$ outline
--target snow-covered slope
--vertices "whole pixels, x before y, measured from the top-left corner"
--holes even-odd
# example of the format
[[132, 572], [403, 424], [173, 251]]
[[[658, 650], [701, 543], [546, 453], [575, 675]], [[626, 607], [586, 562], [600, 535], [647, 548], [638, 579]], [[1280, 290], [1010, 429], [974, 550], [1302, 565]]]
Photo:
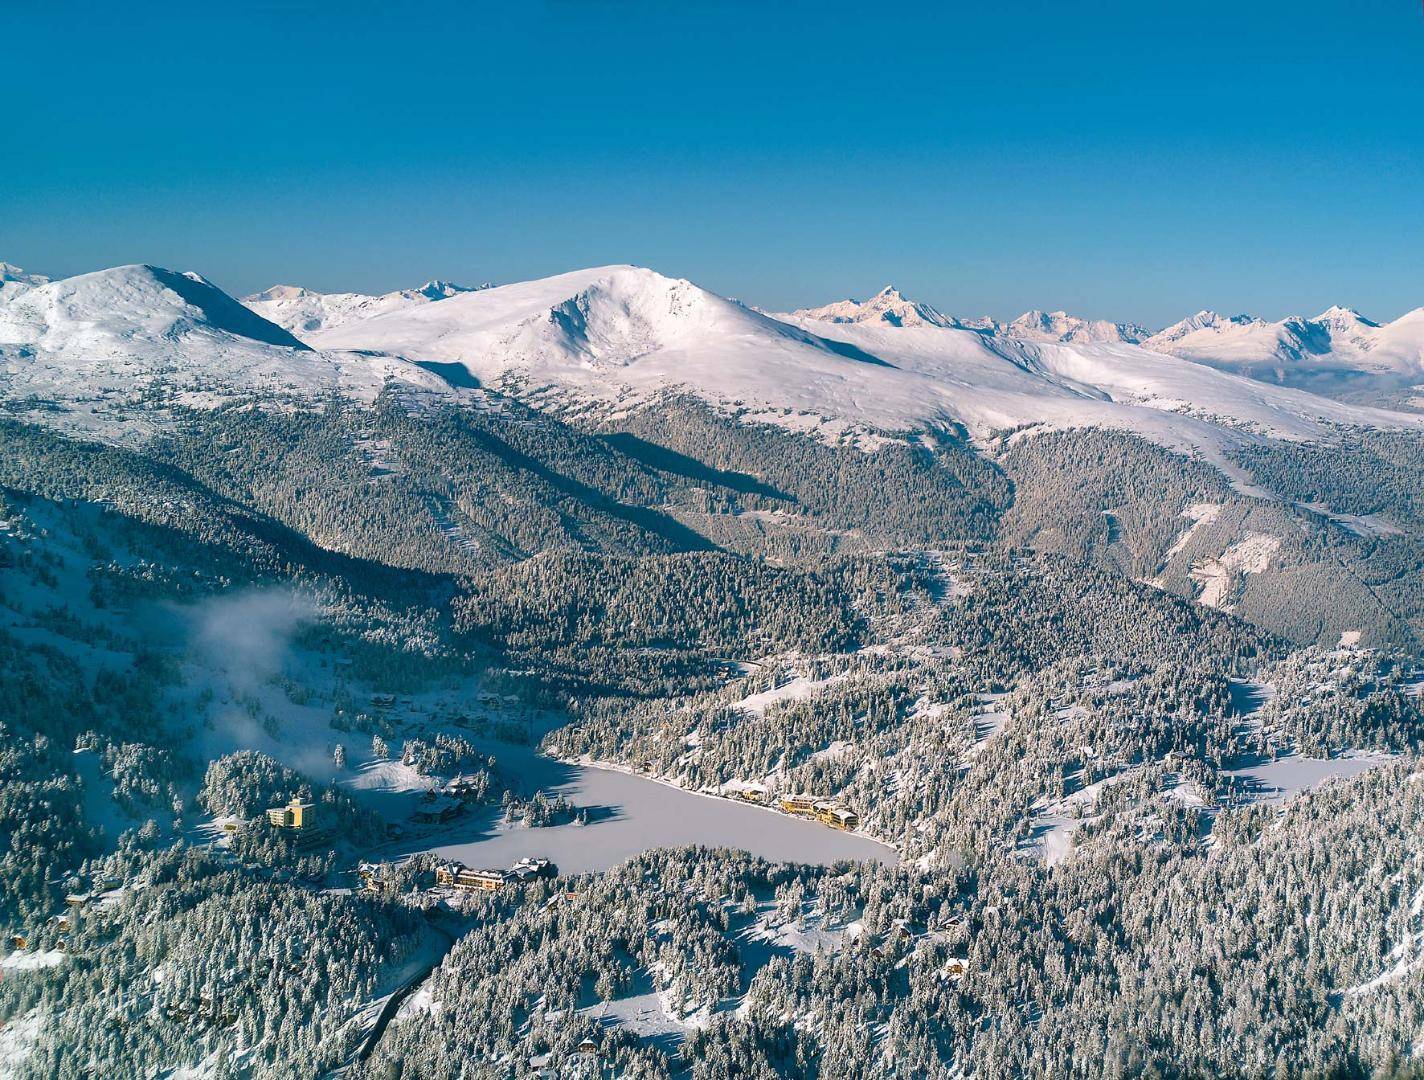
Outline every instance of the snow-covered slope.
[[148, 411], [170, 402], [202, 406], [235, 394], [318, 396], [334, 392], [370, 400], [391, 377], [423, 389], [448, 389], [442, 380], [412, 365], [393, 359], [329, 355], [315, 352], [285, 330], [265, 320], [199, 276], [145, 265], [131, 265], [36, 285], [0, 302], [0, 391], [6, 399], [33, 401], [38, 419], [109, 435], [140, 405]]
[[369, 295], [357, 293], [320, 293], [297, 286], [278, 285], [244, 298], [242, 302], [257, 314], [299, 336], [334, 328], [346, 322], [446, 299], [460, 294], [492, 287], [488, 284], [468, 287], [433, 279], [417, 289], [396, 291], [381, 295]]
[[1345, 307], [1333, 306], [1314, 318], [1292, 316], [1273, 323], [1247, 315], [1224, 317], [1206, 310], [1167, 328], [1142, 342], [1148, 348], [1181, 356], [1206, 364], [1278, 382], [1306, 381], [1331, 374], [1357, 374], [1407, 379], [1424, 378], [1424, 307], [1382, 326]]
[[806, 417], [893, 430], [957, 423], [982, 436], [1026, 425], [1103, 426], [1139, 431], [1172, 445], [1212, 447], [1243, 436], [1240, 428], [1298, 439], [1319, 435], [1327, 423], [1420, 426], [1424, 419], [1355, 407], [1236, 376], [1130, 345], [1031, 342], [927, 323], [902, 326], [875, 316], [856, 321], [848, 308], [838, 312], [845, 322], [796, 315], [774, 318], [643, 268], [612, 265], [455, 297], [447, 301], [365, 319], [310, 337], [321, 348], [376, 350], [417, 360], [461, 364], [481, 381], [512, 383], [533, 391], [545, 387], [612, 402], [681, 387], [719, 405], [741, 407], [760, 418], [802, 426]]

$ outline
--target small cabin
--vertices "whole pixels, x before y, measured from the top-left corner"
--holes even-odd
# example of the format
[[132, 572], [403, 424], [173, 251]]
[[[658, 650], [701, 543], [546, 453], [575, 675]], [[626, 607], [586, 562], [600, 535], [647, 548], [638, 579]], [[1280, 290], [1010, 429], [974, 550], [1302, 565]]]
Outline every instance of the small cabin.
[[369, 863], [361, 863], [358, 867], [357, 873], [362, 883], [362, 887], [367, 891], [376, 892], [380, 890], [385, 880], [382, 874], [381, 865]]

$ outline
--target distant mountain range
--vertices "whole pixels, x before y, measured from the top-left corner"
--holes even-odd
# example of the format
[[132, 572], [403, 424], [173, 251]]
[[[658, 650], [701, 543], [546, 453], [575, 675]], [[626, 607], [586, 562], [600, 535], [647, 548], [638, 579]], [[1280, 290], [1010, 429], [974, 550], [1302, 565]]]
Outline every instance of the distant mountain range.
[[396, 291], [380, 295], [353, 293], [321, 293], [292, 285], [277, 285], [243, 298], [242, 302], [266, 319], [296, 334], [311, 333], [332, 329], [351, 319], [364, 318], [449, 298], [464, 293], [490, 288], [490, 283], [471, 287], [433, 279], [417, 289]]
[[1293, 375], [1326, 371], [1424, 381], [1424, 308], [1382, 327], [1346, 309], [1275, 323], [1203, 312], [1154, 335], [1132, 324], [1084, 320], [1059, 312], [1030, 312], [1009, 323], [952, 318], [889, 287], [865, 302], [850, 300], [782, 315], [764, 313], [646, 268], [610, 265], [512, 285], [469, 288], [442, 282], [376, 296], [277, 286], [238, 302], [198, 275], [133, 265], [51, 282], [6, 265], [0, 304], [0, 365], [7, 398], [27, 397], [93, 419], [159, 387], [185, 404], [243, 389], [309, 395], [336, 391], [368, 400], [389, 384], [450, 396], [474, 384], [557, 394], [610, 406], [680, 390], [751, 419], [799, 429], [909, 431], [949, 426], [985, 439], [1026, 427], [1097, 427], [1133, 431], [1168, 446], [1209, 450], [1258, 435], [1309, 439], [1331, 424], [1418, 428], [1421, 414], [1364, 407], [1293, 388]]
[[792, 312], [790, 317], [848, 324], [882, 323], [894, 326], [924, 326], [975, 330], [990, 335], [1027, 341], [1077, 343], [1129, 343], [1263, 380], [1285, 384], [1314, 383], [1323, 375], [1387, 376], [1405, 380], [1424, 379], [1424, 308], [1416, 309], [1383, 326], [1346, 307], [1334, 306], [1311, 319], [1295, 315], [1273, 322], [1248, 315], [1224, 316], [1206, 309], [1157, 332], [1134, 323], [1084, 319], [1064, 312], [1029, 311], [1006, 323], [986, 317], [969, 319], [945, 315], [928, 305], [909, 300], [889, 285], [868, 301], [848, 300]]

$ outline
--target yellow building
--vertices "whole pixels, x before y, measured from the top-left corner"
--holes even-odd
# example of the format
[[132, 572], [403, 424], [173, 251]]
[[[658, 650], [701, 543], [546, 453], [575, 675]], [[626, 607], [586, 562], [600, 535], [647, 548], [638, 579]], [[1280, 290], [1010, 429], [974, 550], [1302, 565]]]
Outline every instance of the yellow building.
[[819, 803], [816, 809], [818, 819], [823, 823], [842, 830], [852, 830], [858, 827], [859, 822], [858, 817], [854, 812], [830, 803]]
[[817, 816], [817, 801], [813, 796], [801, 795], [786, 795], [781, 797], [780, 802], [781, 809], [787, 813], [800, 816], [813, 817]]
[[457, 862], [440, 864], [436, 869], [436, 880], [437, 884], [465, 891], [494, 891], [503, 887], [510, 879], [506, 872], [498, 870], [480, 870], [468, 868]]
[[269, 824], [274, 827], [298, 831], [314, 829], [314, 804], [301, 802], [294, 798], [284, 807], [268, 809], [267, 813]]

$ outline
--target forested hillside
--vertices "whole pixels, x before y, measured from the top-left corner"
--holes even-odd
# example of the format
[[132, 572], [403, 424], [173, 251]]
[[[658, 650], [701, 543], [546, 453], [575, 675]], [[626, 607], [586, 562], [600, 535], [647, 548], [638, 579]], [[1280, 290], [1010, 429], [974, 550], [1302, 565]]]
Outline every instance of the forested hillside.
[[[1241, 433], [1225, 454], [1101, 428], [1003, 430], [987, 440], [950, 425], [911, 431], [791, 426], [673, 392], [610, 411], [516, 387], [444, 395], [389, 382], [372, 399], [231, 397], [202, 409], [166, 398], [152, 431], [136, 441], [12, 419], [0, 423], [0, 824], [0, 919], [12, 942], [0, 986], [0, 1063], [15, 1076], [355, 1077], [592, 1075], [651, 1076], [1389, 1075], [1409, 1068], [1419, 1016], [1416, 761], [1423, 735], [1420, 436], [1344, 429], [1305, 443]], [[473, 850], [598, 850], [639, 809], [579, 799], [569, 769], [621, 769], [630, 781], [781, 823], [794, 796], [821, 808], [801, 826], [882, 848], [885, 862], [774, 864], [749, 854], [746, 831], [600, 862], [592, 873], [494, 868], [491, 895], [456, 888], [445, 860]], [[294, 805], [323, 823], [306, 834], [273, 823]]]

